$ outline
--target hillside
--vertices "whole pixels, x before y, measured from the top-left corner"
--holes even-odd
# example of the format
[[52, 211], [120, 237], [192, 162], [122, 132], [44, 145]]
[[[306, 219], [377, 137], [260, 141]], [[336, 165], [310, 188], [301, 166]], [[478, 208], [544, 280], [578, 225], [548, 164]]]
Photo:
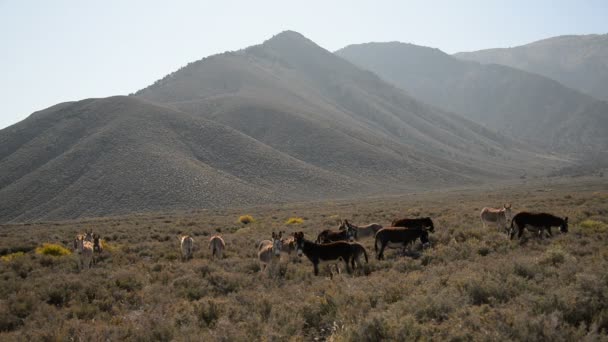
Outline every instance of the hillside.
[[86, 100], [60, 104], [33, 114], [24, 121], [0, 131], [0, 221], [18, 221], [71, 218], [158, 210], [221, 207], [386, 193], [397, 193], [549, 173], [564, 163], [539, 154], [459, 116], [425, 105], [371, 73], [358, 68], [294, 32], [283, 32], [262, 44], [239, 51], [209, 57], [180, 69], [133, 96]]
[[54, 219], [168, 209], [229, 206], [332, 195], [344, 195], [356, 183], [346, 177], [318, 169], [277, 151], [232, 129], [216, 123], [130, 97], [112, 97], [105, 99], [92, 99], [58, 105], [37, 113], [20, 123], [0, 131], [0, 214], [2, 220]]
[[534, 74], [504, 66], [491, 64], [487, 65], [457, 59], [437, 49], [396, 42], [386, 43], [372, 43], [349, 46], [336, 52], [340, 56], [362, 67], [372, 71], [418, 98], [447, 110], [452, 110], [476, 122], [525, 142], [560, 152], [574, 152], [605, 151], [608, 147], [608, 139], [605, 134], [598, 134], [599, 131], [608, 129], [608, 104], [569, 88], [553, 80]]
[[[286, 31], [259, 45], [235, 52], [209, 57], [190, 64], [136, 93], [137, 97], [166, 104], [197, 116], [205, 117], [230, 126], [285, 153], [322, 168], [354, 177], [372, 177], [392, 183], [396, 180], [407, 180], [417, 183], [457, 183], [480, 177], [488, 178], [534, 168], [529, 162], [536, 163], [530, 155], [515, 149], [510, 141], [495, 133], [460, 117], [427, 105], [409, 96], [400, 89], [334, 55], [296, 32]], [[504, 161], [512, 157], [512, 162]]]
[[595, 35], [573, 35], [553, 37], [517, 47], [490, 49], [471, 52], [465, 52], [454, 54], [458, 58], [486, 63], [500, 64], [536, 73], [554, 79], [567, 86], [579, 90], [597, 98], [608, 101], [608, 34]]

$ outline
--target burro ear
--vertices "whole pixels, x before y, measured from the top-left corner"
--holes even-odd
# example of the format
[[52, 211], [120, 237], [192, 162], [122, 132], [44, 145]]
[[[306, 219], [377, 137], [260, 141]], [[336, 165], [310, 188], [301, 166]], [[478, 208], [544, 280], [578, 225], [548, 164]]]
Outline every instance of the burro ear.
[[276, 235], [274, 231], [272, 233], [272, 238], [274, 239]]
[[568, 217], [566, 216], [564, 220], [567, 224], [568, 221]]

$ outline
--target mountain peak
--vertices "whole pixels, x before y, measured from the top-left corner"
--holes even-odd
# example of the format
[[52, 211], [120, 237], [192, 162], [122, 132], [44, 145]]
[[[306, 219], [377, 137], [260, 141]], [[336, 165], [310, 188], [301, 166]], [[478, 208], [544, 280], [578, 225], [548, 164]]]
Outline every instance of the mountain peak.
[[287, 30], [275, 35], [271, 38], [265, 41], [262, 45], [264, 46], [281, 49], [282, 48], [289, 48], [297, 46], [317, 46], [314, 42], [307, 38], [303, 35], [295, 31]]
[[277, 39], [307, 39], [305, 36], [298, 32], [291, 30], [285, 30], [275, 35], [270, 39], [268, 40]]

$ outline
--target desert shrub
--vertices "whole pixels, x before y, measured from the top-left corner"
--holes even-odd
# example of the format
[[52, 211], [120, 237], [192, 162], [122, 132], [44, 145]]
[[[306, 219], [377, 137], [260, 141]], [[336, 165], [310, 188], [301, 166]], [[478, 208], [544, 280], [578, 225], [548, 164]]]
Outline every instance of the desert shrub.
[[17, 252], [5, 255], [1, 257], [0, 258], [3, 262], [9, 262], [17, 258], [21, 257], [25, 255], [24, 252], [20, 251], [18, 252]]
[[107, 242], [105, 239], [101, 239], [100, 242], [101, 246], [104, 252], [105, 251], [110, 252], [110, 253], [116, 251], [116, 246]]
[[[562, 303], [562, 308], [564, 312], [564, 317], [566, 321], [575, 326], [583, 322], [589, 326], [597, 320], [595, 316], [608, 309], [608, 277], [588, 274], [578, 274], [572, 295], [563, 294]], [[602, 320], [605, 325], [606, 322]]]
[[61, 306], [65, 305], [69, 302], [72, 291], [65, 286], [59, 285], [55, 285], [46, 290], [46, 303], [50, 305], [57, 306]]
[[99, 308], [95, 305], [91, 304], [87, 302], [78, 302], [70, 307], [70, 311], [67, 317], [75, 317], [82, 320], [89, 320], [94, 318], [99, 312]]
[[27, 258], [15, 258], [8, 264], [10, 267], [20, 278], [25, 279], [33, 270], [33, 265], [31, 259]]
[[0, 255], [3, 256], [8, 254], [20, 252], [27, 253], [35, 249], [37, 247], [34, 245], [15, 245], [17, 246], [12, 246], [8, 247], [0, 248]]
[[289, 225], [294, 224], [299, 224], [303, 223], [304, 220], [302, 218], [298, 217], [291, 217], [284, 223]]
[[567, 254], [563, 249], [559, 248], [551, 248], [544, 253], [539, 262], [542, 265], [551, 265], [556, 266], [565, 262], [567, 257]]
[[237, 226], [232, 226], [228, 228], [225, 228], [227, 229], [223, 232], [226, 233], [231, 233], [231, 234], [236, 232], [240, 230], [241, 228]]
[[142, 288], [142, 282], [134, 275], [129, 272], [124, 272], [117, 274], [114, 281], [116, 286], [119, 288], [130, 292], [138, 290]]
[[221, 313], [220, 306], [215, 300], [210, 299], [206, 299], [201, 301], [195, 305], [195, 313], [198, 318], [200, 323], [202, 327], [213, 327], [217, 321], [220, 317]]
[[173, 326], [171, 324], [169, 320], [165, 320], [164, 317], [151, 317], [146, 320], [138, 325], [144, 329], [138, 329], [131, 334], [127, 335], [131, 338], [126, 338], [127, 340], [130, 339], [137, 341], [145, 342], [150, 341], [172, 341], [174, 334]]
[[587, 340], [582, 337], [586, 335], [589, 340], [596, 340], [590, 335], [570, 326], [563, 324], [563, 316], [558, 312], [551, 312], [553, 313], [534, 316], [523, 314], [514, 315], [512, 322], [508, 327], [504, 327], [508, 332], [511, 339], [523, 341], [570, 341]]
[[486, 256], [492, 251], [487, 246], [483, 246], [479, 248], [478, 247], [477, 253], [482, 256]]
[[381, 341], [389, 338], [389, 328], [387, 320], [383, 317], [379, 315], [375, 315], [368, 318], [360, 324], [354, 335], [351, 339], [358, 341]]
[[19, 318], [23, 319], [30, 315], [34, 309], [38, 301], [35, 295], [32, 291], [24, 290], [20, 292], [9, 296], [8, 301], [8, 307], [11, 314]]
[[239, 217], [238, 222], [242, 223], [243, 224], [247, 224], [255, 222], [254, 218], [250, 215], [243, 215]]
[[0, 332], [6, 332], [14, 330], [18, 328], [22, 323], [21, 319], [20, 319], [16, 316], [12, 314], [7, 310], [0, 308]]
[[470, 303], [474, 305], [491, 304], [508, 301], [512, 295], [511, 291], [512, 289], [508, 288], [505, 283], [501, 283], [493, 279], [473, 279], [468, 280], [463, 287], [464, 292], [468, 295]]
[[190, 276], [186, 275], [175, 280], [172, 285], [176, 291], [176, 295], [187, 299], [192, 301], [197, 300], [206, 296], [210, 291], [210, 286], [208, 281], [197, 276]]
[[395, 340], [402, 341], [415, 341], [422, 340], [423, 332], [420, 325], [416, 321], [415, 319], [410, 316], [405, 316], [403, 317], [399, 317], [399, 319], [396, 323], [395, 332], [394, 334]]
[[215, 272], [209, 275], [207, 279], [212, 288], [214, 292], [221, 295], [225, 295], [236, 291], [243, 286], [246, 286], [248, 282], [242, 274], [238, 274], [221, 271], [219, 272]]
[[54, 256], [63, 256], [72, 254], [72, 252], [64, 247], [60, 245], [56, 244], [44, 243], [43, 245], [37, 248], [36, 249], [36, 254]]
[[180, 258], [181, 258], [181, 256], [180, 252], [176, 251], [171, 251], [166, 253], [165, 252], [164, 258], [168, 260], [169, 261], [174, 261]]
[[535, 265], [518, 262], [517, 261], [514, 265], [514, 274], [521, 277], [525, 279], [534, 279], [541, 271], [539, 267]]
[[450, 313], [454, 311], [459, 303], [459, 297], [457, 294], [453, 294], [446, 290], [443, 291], [418, 297], [415, 300], [415, 317], [420, 321], [435, 320], [433, 321], [441, 322], [448, 319]]
[[327, 294], [321, 297], [317, 296], [311, 297], [307, 299], [303, 308], [302, 309], [302, 316], [304, 320], [304, 327], [306, 330], [306, 334], [311, 337], [321, 338], [327, 331], [335, 320], [338, 310], [338, 306], [334, 297]]

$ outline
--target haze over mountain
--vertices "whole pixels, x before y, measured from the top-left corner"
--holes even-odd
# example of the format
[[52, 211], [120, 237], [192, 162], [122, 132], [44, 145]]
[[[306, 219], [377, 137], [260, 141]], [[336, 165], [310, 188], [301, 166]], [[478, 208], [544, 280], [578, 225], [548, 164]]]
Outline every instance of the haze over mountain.
[[386, 80], [406, 90], [415, 97], [448, 110], [454, 111], [474, 121], [519, 140], [529, 142], [541, 147], [563, 152], [589, 152], [606, 151], [608, 147], [608, 138], [605, 133], [608, 128], [608, 104], [564, 86], [556, 81], [539, 75], [500, 65], [490, 64], [486, 65], [458, 59], [437, 49], [396, 42], [352, 45], [340, 50], [336, 54], [379, 75]]
[[484, 63], [492, 63], [504, 65], [539, 74], [554, 79], [567, 86], [581, 91], [602, 100], [608, 101], [608, 34], [572, 35], [554, 37], [515, 47], [490, 49], [471, 52], [462, 52], [454, 55], [459, 58]]
[[0, 131], [0, 221], [69, 218], [154, 210], [236, 206], [282, 201], [327, 198], [434, 188], [546, 173], [560, 163], [535, 152], [457, 115], [445, 112], [413, 99], [403, 91], [321, 48], [298, 33], [287, 31], [261, 44], [242, 50], [209, 57], [190, 64], [129, 97], [123, 96], [63, 103], [33, 114], [24, 121]]
[[425, 169], [432, 165], [441, 165], [441, 172], [456, 172], [447, 178], [464, 177], [478, 165], [484, 164], [485, 173], [501, 173], [505, 165], [497, 157], [494, 164], [485, 159], [489, 150], [499, 151], [508, 146], [508, 140], [462, 118], [423, 104], [369, 72], [361, 69], [325, 50], [296, 32], [286, 31], [259, 45], [235, 52], [209, 57], [191, 64], [138, 92], [136, 96], [150, 101], [161, 102], [192, 114], [203, 116], [228, 125], [273, 147], [314, 165], [358, 177], [362, 175], [386, 177], [392, 173], [401, 179], [407, 174], [414, 178], [414, 170]]

